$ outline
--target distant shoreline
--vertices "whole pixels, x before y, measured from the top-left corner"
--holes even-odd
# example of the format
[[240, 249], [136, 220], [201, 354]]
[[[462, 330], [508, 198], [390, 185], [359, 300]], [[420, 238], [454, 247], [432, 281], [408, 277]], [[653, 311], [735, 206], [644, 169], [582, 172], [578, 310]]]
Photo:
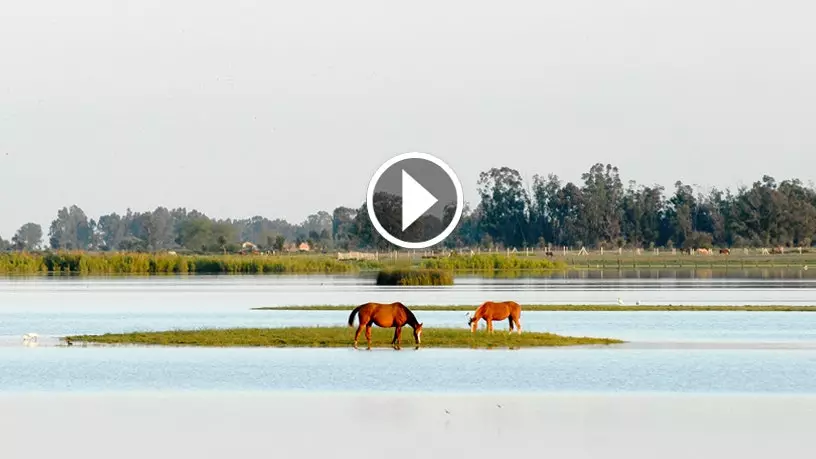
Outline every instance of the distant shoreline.
[[251, 274], [355, 274], [375, 272], [392, 267], [415, 269], [439, 269], [451, 272], [455, 276], [506, 277], [540, 276], [545, 277], [571, 271], [599, 270], [606, 271], [637, 269], [701, 269], [715, 271], [762, 269], [795, 269], [806, 271], [810, 265], [816, 266], [816, 257], [813, 253], [774, 255], [722, 255], [702, 256], [661, 254], [623, 255], [612, 253], [604, 255], [555, 255], [548, 257], [532, 254], [517, 253], [507, 254], [498, 252], [469, 255], [423, 257], [410, 255], [406, 258], [391, 258], [388, 252], [381, 253], [373, 260], [339, 260], [337, 254], [278, 254], [270, 255], [146, 253], [136, 252], [0, 252], [0, 275], [110, 275], [223, 274], [228, 275]]

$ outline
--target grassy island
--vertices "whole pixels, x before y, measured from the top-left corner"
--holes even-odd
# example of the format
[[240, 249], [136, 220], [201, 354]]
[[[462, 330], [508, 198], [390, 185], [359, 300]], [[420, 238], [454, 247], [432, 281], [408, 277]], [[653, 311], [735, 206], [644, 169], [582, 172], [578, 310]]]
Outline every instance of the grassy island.
[[[74, 343], [93, 343], [115, 345], [203, 346], [208, 347], [309, 347], [332, 348], [351, 347], [355, 329], [347, 327], [286, 327], [282, 328], [246, 328], [182, 330], [93, 335], [79, 335], [64, 337]], [[508, 334], [506, 330], [496, 330], [492, 335], [483, 330], [473, 334], [467, 329], [423, 327], [422, 348], [512, 348], [618, 344], [624, 341], [604, 338], [562, 336], [548, 333], [528, 332]], [[372, 331], [372, 347], [389, 348], [395, 330], [374, 327]], [[402, 333], [402, 348], [413, 347], [412, 329], [406, 325]], [[359, 344], [362, 350], [366, 347], [365, 336], [361, 334]]]

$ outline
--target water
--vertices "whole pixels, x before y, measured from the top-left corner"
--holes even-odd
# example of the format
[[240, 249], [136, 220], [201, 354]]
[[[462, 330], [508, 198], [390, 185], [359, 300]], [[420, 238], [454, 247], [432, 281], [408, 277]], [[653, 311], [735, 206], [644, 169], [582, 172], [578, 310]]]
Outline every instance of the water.
[[[356, 304], [368, 301], [403, 301], [408, 304], [476, 304], [487, 299], [512, 299], [523, 303], [614, 304], [620, 296], [626, 303], [666, 304], [816, 304], [816, 280], [794, 274], [783, 276], [744, 276], [712, 278], [623, 274], [610, 278], [588, 272], [574, 277], [525, 279], [458, 279], [456, 286], [439, 288], [384, 288], [371, 285], [371, 279], [352, 276], [220, 276], [140, 278], [13, 278], [0, 280], [0, 391], [137, 391], [141, 390], [306, 391], [410, 391], [455, 392], [504, 391], [531, 392], [679, 392], [816, 393], [816, 312], [524, 312], [522, 318], [523, 329], [571, 335], [614, 337], [633, 342], [631, 347], [534, 349], [518, 351], [423, 350], [357, 352], [347, 349], [253, 349], [52, 347], [58, 335], [215, 327], [262, 327], [302, 325], [344, 325], [349, 313], [342, 311], [251, 311], [252, 307], [297, 304]], [[464, 312], [422, 311], [417, 313], [425, 325], [465, 327]], [[20, 336], [33, 331], [43, 336], [40, 348], [22, 347]], [[731, 343], [735, 349], [689, 349], [691, 343]], [[757, 343], [787, 343], [787, 350], [755, 349]], [[656, 343], [670, 344], [662, 348], [649, 347]]]
[[725, 305], [762, 304], [789, 305], [816, 304], [816, 270], [790, 272], [786, 275], [771, 276], [762, 270], [754, 272], [732, 272], [726, 277], [693, 277], [692, 271], [631, 272], [573, 272], [555, 277], [507, 279], [457, 278], [455, 286], [410, 288], [375, 286], [372, 278], [348, 275], [322, 276], [211, 276], [123, 277], [100, 278], [64, 277], [10, 278], [0, 279], [0, 307], [4, 311], [101, 311], [139, 311], [162, 310], [228, 311], [263, 306], [294, 305], [348, 305], [372, 301], [389, 302], [398, 299], [407, 304], [477, 304], [489, 299], [512, 299], [523, 304], [616, 304], [619, 297], [627, 304], [678, 305]]
[[0, 386], [5, 391], [99, 391], [164, 390], [400, 392], [561, 392], [812, 393], [816, 392], [816, 351], [715, 350], [557, 349], [508, 351], [423, 349], [398, 352], [389, 350], [355, 351], [348, 349], [289, 349], [115, 348], [62, 348], [18, 349], [2, 348], [0, 352]]

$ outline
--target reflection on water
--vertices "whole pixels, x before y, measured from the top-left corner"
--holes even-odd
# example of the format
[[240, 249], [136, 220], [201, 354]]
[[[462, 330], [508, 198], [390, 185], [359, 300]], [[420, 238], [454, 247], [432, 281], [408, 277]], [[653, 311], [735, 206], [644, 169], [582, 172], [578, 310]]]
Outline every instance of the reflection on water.
[[775, 280], [796, 279], [816, 279], [816, 271], [812, 269], [804, 269], [800, 267], [754, 268], [750, 267], [710, 268], [699, 267], [695, 268], [657, 268], [591, 269], [579, 269], [563, 271], [543, 271], [539, 272], [509, 271], [482, 273], [475, 274], [461, 273], [461, 277], [474, 277], [504, 279], [525, 278], [576, 279], [591, 279], [595, 280], [614, 279], [749, 279]]

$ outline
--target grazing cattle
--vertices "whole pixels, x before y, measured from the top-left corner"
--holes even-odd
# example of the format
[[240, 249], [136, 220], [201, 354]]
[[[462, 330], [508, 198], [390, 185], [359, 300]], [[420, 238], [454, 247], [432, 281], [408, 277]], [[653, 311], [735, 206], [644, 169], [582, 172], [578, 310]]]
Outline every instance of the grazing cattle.
[[413, 312], [401, 303], [397, 302], [389, 304], [371, 303], [366, 303], [355, 308], [351, 313], [348, 320], [349, 327], [353, 327], [354, 317], [359, 315], [359, 324], [354, 336], [354, 348], [357, 349], [359, 335], [364, 327], [369, 351], [371, 348], [371, 329], [373, 325], [385, 328], [396, 328], [392, 344], [396, 350], [400, 349], [402, 327], [407, 324], [412, 327], [417, 350], [421, 344], [422, 323], [418, 322]]
[[509, 330], [512, 334], [515, 325], [517, 329], [517, 333], [521, 334], [521, 326], [520, 322], [521, 306], [517, 303], [512, 301], [498, 302], [488, 302], [483, 303], [474, 313], [468, 315], [468, 323], [471, 327], [472, 332], [475, 332], [478, 327], [479, 320], [484, 319], [487, 324], [487, 328], [488, 332], [493, 333], [493, 328], [492, 321], [497, 320], [499, 321], [507, 319], [509, 323]]

